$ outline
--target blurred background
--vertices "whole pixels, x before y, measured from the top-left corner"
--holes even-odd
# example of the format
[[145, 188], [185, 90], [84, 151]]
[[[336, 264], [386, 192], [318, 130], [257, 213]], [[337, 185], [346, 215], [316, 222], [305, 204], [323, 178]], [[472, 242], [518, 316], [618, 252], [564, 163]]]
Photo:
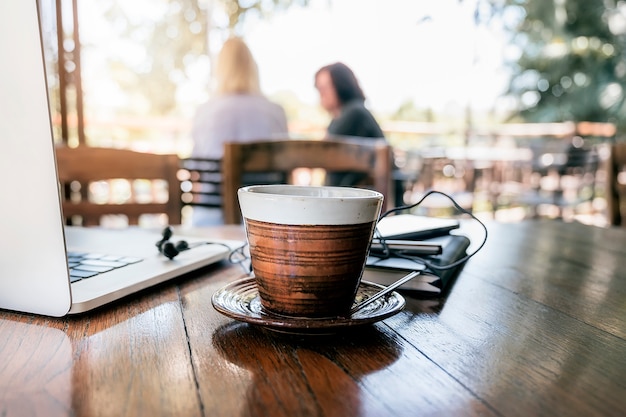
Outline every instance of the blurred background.
[[[434, 188], [451, 193], [462, 204], [482, 216], [508, 222], [539, 216], [606, 226], [605, 165], [609, 144], [623, 140], [626, 73], [626, 2], [605, 0], [196, 0], [39, 0], [55, 139], [68, 144], [125, 148], [158, 153], [176, 153], [184, 159], [191, 152], [190, 124], [196, 108], [209, 98], [212, 63], [223, 42], [232, 34], [243, 36], [258, 62], [263, 92], [286, 109], [291, 137], [322, 137], [330, 119], [319, 105], [313, 74], [322, 66], [339, 60], [354, 69], [367, 97], [366, 104], [379, 121], [396, 154], [397, 178], [404, 190], [399, 202], [416, 201], [424, 190]], [[448, 209], [434, 200], [423, 209], [435, 214]]]

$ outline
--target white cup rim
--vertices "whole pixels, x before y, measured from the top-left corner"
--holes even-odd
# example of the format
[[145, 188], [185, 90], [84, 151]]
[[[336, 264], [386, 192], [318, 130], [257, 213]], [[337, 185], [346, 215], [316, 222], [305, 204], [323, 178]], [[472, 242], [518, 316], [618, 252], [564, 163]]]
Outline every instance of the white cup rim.
[[267, 185], [253, 185], [241, 187], [239, 191], [241, 192], [256, 193], [279, 198], [283, 197], [288, 198], [298, 197], [318, 199], [345, 199], [382, 198], [383, 196], [380, 192], [373, 190], [362, 188], [334, 186], [307, 186], [283, 184], [271, 184]]
[[383, 196], [380, 192], [362, 188], [327, 186], [303, 186], [283, 184], [279, 185], [255, 185], [243, 187], [238, 190], [239, 203], [244, 219], [260, 221], [278, 224], [301, 225], [325, 225], [358, 224], [376, 221], [382, 208]]

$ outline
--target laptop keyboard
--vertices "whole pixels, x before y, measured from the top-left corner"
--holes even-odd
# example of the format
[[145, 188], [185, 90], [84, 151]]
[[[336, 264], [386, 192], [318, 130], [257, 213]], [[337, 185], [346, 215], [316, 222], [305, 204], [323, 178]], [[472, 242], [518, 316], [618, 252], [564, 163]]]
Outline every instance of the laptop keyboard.
[[70, 274], [70, 280], [72, 283], [83, 279], [91, 278], [116, 269], [139, 262], [143, 259], [134, 257], [110, 255], [94, 253], [74, 252], [68, 252], [68, 263]]

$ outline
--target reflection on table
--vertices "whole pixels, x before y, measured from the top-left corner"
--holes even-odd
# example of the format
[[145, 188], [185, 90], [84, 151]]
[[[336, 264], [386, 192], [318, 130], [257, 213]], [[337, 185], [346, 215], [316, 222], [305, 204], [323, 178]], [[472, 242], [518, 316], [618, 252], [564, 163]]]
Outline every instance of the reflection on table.
[[[626, 315], [626, 230], [596, 228], [578, 224], [541, 220], [510, 224], [488, 223], [489, 237], [485, 248], [465, 265], [448, 293], [443, 298], [421, 299], [405, 293], [406, 309], [381, 322], [326, 337], [289, 336], [233, 320], [218, 313], [211, 306], [210, 297], [218, 289], [244, 276], [241, 268], [227, 263], [216, 265], [83, 316], [56, 319], [0, 311], [0, 415], [87, 416], [91, 415], [280, 416], [378, 416], [453, 415], [526, 416], [530, 415], [605, 416], [622, 415], [626, 402]], [[243, 228], [225, 226], [195, 231], [206, 237], [243, 238]], [[471, 223], [460, 228], [476, 244], [481, 236]]]

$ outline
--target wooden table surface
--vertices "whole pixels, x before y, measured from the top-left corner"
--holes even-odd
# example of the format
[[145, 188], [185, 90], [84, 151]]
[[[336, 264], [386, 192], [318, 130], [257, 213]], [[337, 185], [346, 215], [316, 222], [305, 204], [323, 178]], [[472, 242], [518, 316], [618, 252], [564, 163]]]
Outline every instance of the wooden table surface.
[[[0, 416], [340, 416], [605, 416], [626, 415], [626, 229], [604, 229], [552, 221], [513, 224], [488, 224], [490, 234], [486, 247], [467, 263], [446, 299], [421, 300], [406, 296], [407, 306], [402, 312], [381, 322], [332, 337], [297, 338], [284, 336], [224, 317], [213, 309], [209, 300], [216, 289], [244, 275], [241, 267], [221, 264], [83, 316], [57, 319], [0, 311]], [[207, 236], [244, 237], [238, 225], [201, 231]]]

